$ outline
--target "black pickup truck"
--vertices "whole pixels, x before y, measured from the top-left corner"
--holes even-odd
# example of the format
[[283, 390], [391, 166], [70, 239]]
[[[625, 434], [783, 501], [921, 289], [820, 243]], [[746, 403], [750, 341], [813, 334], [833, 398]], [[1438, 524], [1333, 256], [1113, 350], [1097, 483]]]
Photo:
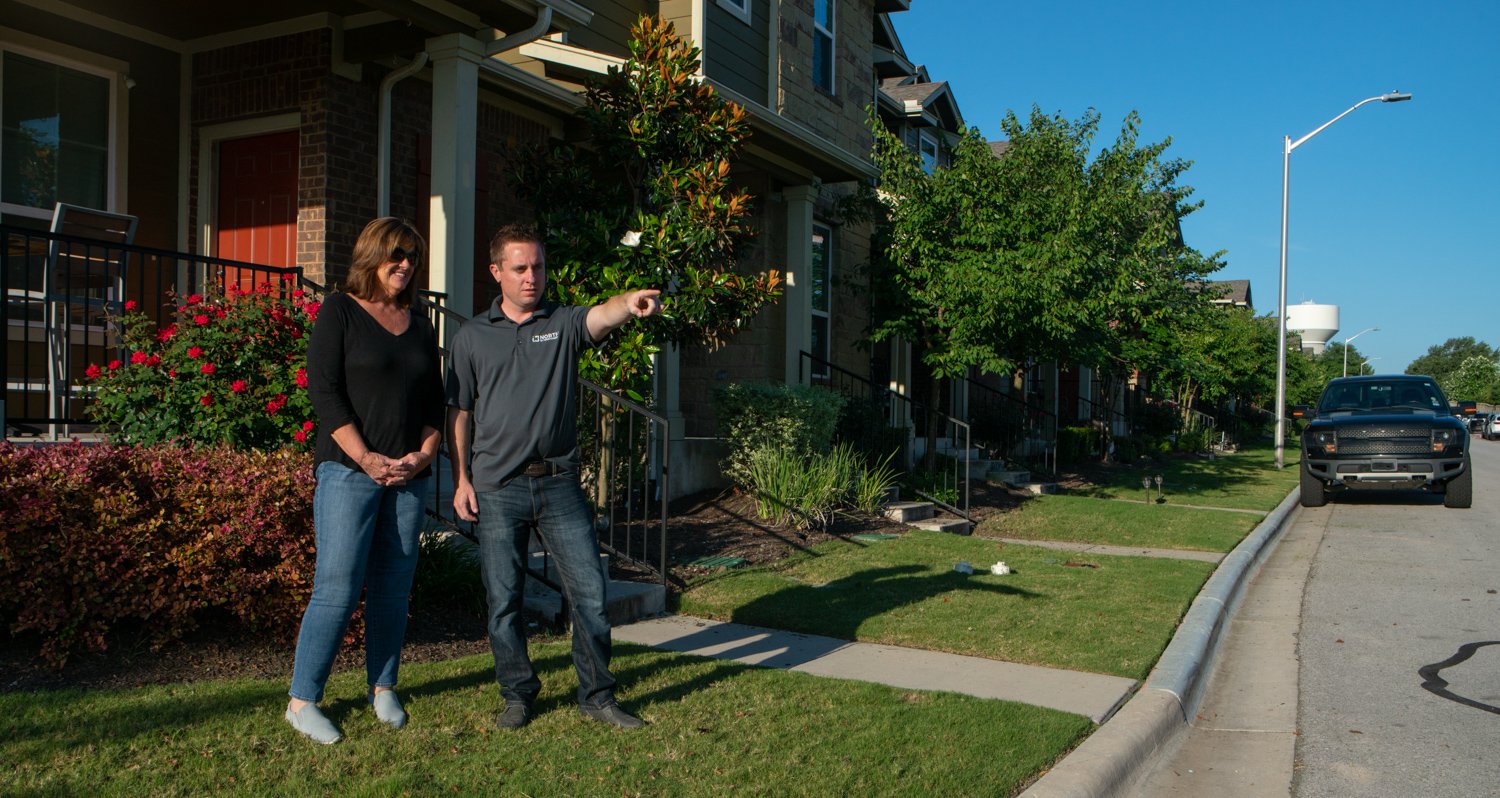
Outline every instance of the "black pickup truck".
[[1323, 506], [1337, 492], [1353, 489], [1413, 489], [1442, 494], [1446, 507], [1467, 508], [1472, 505], [1472, 471], [1468, 449], [1470, 437], [1465, 421], [1454, 414], [1436, 381], [1427, 376], [1379, 375], [1332, 379], [1325, 388], [1315, 410], [1301, 409], [1310, 419], [1302, 435], [1301, 504], [1307, 507]]

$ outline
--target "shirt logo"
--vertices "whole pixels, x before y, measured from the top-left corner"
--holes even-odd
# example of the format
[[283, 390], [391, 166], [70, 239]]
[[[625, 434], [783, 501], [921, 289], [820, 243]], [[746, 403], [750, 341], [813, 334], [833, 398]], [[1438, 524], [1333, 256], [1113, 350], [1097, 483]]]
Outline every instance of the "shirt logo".
[[534, 343], [540, 343], [555, 340], [559, 337], [559, 332], [554, 331], [549, 333], [541, 334], [532, 336], [531, 341]]

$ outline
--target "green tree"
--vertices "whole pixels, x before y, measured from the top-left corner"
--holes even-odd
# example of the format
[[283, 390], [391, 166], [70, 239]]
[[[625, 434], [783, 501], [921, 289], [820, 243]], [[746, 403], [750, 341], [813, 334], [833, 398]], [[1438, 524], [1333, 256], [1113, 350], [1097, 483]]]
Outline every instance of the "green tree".
[[1477, 356], [1494, 361], [1499, 353], [1489, 345], [1470, 336], [1451, 338], [1439, 345], [1435, 345], [1429, 348], [1426, 354], [1413, 361], [1406, 369], [1406, 374], [1418, 374], [1432, 376], [1442, 385], [1446, 385], [1448, 380], [1468, 358]]
[[938, 378], [962, 376], [970, 366], [993, 374], [1045, 359], [1087, 363], [1119, 375], [1151, 358], [1170, 326], [1198, 301], [1188, 285], [1220, 267], [1217, 256], [1205, 257], [1182, 244], [1178, 220], [1200, 206], [1187, 201], [1192, 189], [1175, 184], [1189, 162], [1163, 158], [1170, 141], [1143, 145], [1138, 141], [1139, 116], [1129, 114], [1115, 143], [1091, 159], [1099, 116], [1091, 111], [1075, 122], [1034, 109], [1026, 122], [1009, 112], [1001, 124], [1011, 146], [997, 160], [975, 129], [967, 131], [956, 146], [949, 167], [927, 174], [917, 157], [872, 116], [875, 162], [882, 172], [880, 193], [885, 213], [875, 272], [877, 299], [871, 340], [907, 339]]
[[1465, 359], [1453, 373], [1440, 384], [1450, 399], [1492, 403], [1500, 399], [1500, 366], [1495, 359], [1476, 354]]
[[650, 360], [662, 344], [721, 346], [780, 292], [780, 275], [773, 270], [747, 275], [735, 270], [736, 248], [748, 238], [749, 193], [731, 186], [730, 163], [749, 130], [744, 109], [717, 96], [711, 87], [695, 78], [700, 51], [685, 44], [670, 24], [656, 17], [641, 17], [631, 29], [630, 58], [586, 89], [586, 104], [577, 114], [590, 133], [586, 146], [558, 143], [531, 151], [520, 158], [513, 176], [520, 195], [533, 206], [547, 245], [550, 288], [561, 301], [589, 306], [625, 289], [662, 288], [664, 313], [615, 334], [604, 349], [586, 354], [581, 369], [585, 376], [639, 398], [650, 378]]

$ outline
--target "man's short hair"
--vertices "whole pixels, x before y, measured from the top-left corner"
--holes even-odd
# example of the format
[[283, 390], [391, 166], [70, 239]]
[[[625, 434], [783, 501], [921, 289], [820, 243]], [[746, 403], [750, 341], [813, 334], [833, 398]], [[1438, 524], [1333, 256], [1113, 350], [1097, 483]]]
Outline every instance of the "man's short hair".
[[502, 259], [504, 247], [510, 243], [536, 243], [545, 256], [545, 243], [538, 233], [534, 225], [528, 224], [512, 223], [501, 226], [492, 237], [489, 247], [489, 255], [491, 264], [499, 264]]

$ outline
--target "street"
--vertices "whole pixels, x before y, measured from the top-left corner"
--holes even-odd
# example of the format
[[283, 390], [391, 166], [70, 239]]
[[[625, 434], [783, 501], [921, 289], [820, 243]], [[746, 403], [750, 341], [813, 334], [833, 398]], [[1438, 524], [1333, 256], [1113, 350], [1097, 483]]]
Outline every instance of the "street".
[[1415, 499], [1399, 494], [1357, 494], [1323, 508], [1304, 510], [1297, 525], [1322, 525], [1323, 535], [1304, 594], [1299, 649], [1298, 727], [1293, 794], [1302, 798], [1330, 796], [1470, 796], [1500, 793], [1500, 578], [1500, 443], [1472, 437], [1476, 496], [1471, 510], [1449, 510], [1434, 496]]
[[1203, 702], [1175, 754], [1164, 756], [1133, 793], [1138, 796], [1205, 795], [1328, 797], [1463, 796], [1500, 795], [1500, 567], [1500, 443], [1472, 437], [1476, 493], [1472, 510], [1447, 509], [1439, 496], [1391, 492], [1346, 494], [1323, 508], [1301, 508], [1260, 573], [1254, 577], [1230, 625]]

